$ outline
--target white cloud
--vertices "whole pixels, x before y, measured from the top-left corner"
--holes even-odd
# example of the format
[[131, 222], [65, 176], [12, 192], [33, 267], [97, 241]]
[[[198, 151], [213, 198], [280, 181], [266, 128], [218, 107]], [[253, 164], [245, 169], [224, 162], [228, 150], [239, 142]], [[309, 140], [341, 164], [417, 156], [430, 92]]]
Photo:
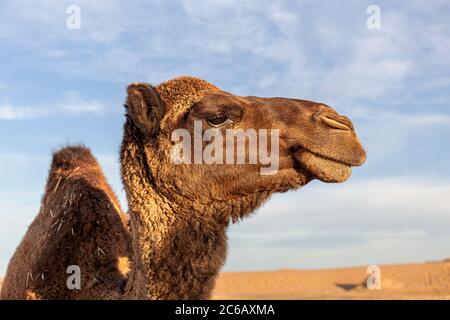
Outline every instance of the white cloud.
[[230, 256], [226, 266], [226, 270], [253, 269], [296, 268], [312, 268], [357, 265], [368, 265], [374, 263], [415, 262], [437, 259], [444, 259], [450, 255], [443, 243], [450, 241], [448, 230], [450, 226], [450, 181], [425, 177], [398, 177], [392, 178], [349, 181], [341, 185], [327, 185], [317, 182], [298, 191], [276, 196], [271, 200], [252, 217], [231, 228], [230, 239]]
[[351, 114], [353, 119], [359, 119], [369, 121], [375, 124], [383, 125], [383, 127], [391, 125], [395, 126], [399, 132], [406, 130], [433, 125], [446, 125], [450, 124], [450, 115], [445, 113], [436, 113], [400, 112], [398, 111], [394, 112], [379, 110], [372, 108], [359, 107], [352, 110]]
[[77, 92], [72, 91], [64, 93], [61, 99], [52, 105], [44, 107], [38, 106], [33, 107], [19, 106], [13, 106], [9, 104], [0, 105], [0, 120], [21, 120], [60, 115], [75, 114], [87, 113], [102, 114], [106, 111], [103, 102], [96, 100], [87, 100], [83, 98]]
[[[355, 1], [347, 6], [327, 4], [327, 10], [316, 4], [291, 1], [252, 1], [240, 2], [232, 0], [200, 1], [182, 0], [175, 9], [160, 1], [149, 4], [134, 1], [127, 6], [116, 0], [105, 3], [78, 1], [82, 14], [82, 29], [76, 32], [67, 31], [64, 24], [65, 4], [37, 3], [31, 6], [19, 2], [7, 5], [0, 15], [15, 14], [15, 23], [9, 24], [0, 35], [10, 40], [32, 42], [24, 45], [31, 48], [40, 47], [45, 56], [54, 59], [49, 67], [68, 76], [84, 76], [111, 81], [162, 80], [170, 76], [188, 73], [226, 82], [228, 90], [236, 89], [241, 93], [275, 94], [311, 98], [342, 103], [344, 109], [349, 100], [375, 98], [407, 90], [405, 83], [411, 75], [424, 75], [430, 66], [441, 64], [442, 69], [449, 65], [448, 50], [450, 43], [447, 36], [449, 29], [446, 19], [425, 19], [419, 15], [425, 11], [429, 15], [438, 16], [443, 4], [424, 5], [414, 0], [410, 5], [402, 8], [386, 4], [382, 6], [382, 29], [378, 31], [367, 30], [365, 23], [367, 16], [366, 7]], [[441, 76], [432, 76], [428, 80], [446, 78]], [[226, 74], [233, 69], [233, 76]], [[425, 77], [417, 77], [422, 83]], [[423, 59], [425, 54], [431, 59]], [[73, 43], [80, 44], [79, 49]]]
[[450, 115], [444, 114], [412, 114], [406, 115], [398, 114], [400, 120], [408, 124], [413, 125], [420, 125], [424, 126], [435, 125], [449, 125], [450, 123]]
[[[129, 81], [158, 81], [182, 74], [192, 74], [216, 82], [225, 89], [240, 94], [275, 95], [320, 100], [347, 113], [354, 118], [368, 151], [370, 164], [378, 159], [381, 175], [389, 154], [397, 151], [413, 139], [414, 130], [434, 126], [441, 128], [449, 124], [448, 108], [430, 109], [433, 105], [448, 107], [450, 99], [448, 94], [450, 61], [450, 25], [445, 15], [447, 3], [439, 0], [428, 3], [413, 1], [402, 7], [386, 4], [382, 5], [382, 31], [370, 31], [365, 28], [366, 7], [356, 0], [344, 6], [338, 3], [324, 6], [315, 2], [280, 1], [276, 2], [217, 0], [213, 2], [199, 1], [182, 1], [180, 6], [168, 5], [163, 1], [148, 3], [133, 1], [125, 4], [118, 1], [100, 2], [77, 1], [82, 10], [82, 30], [71, 32], [65, 28], [65, 3], [13, 1], [2, 5], [0, 20], [9, 22], [0, 28], [0, 39], [18, 50], [23, 61], [42, 73], [70, 79], [125, 83]], [[447, 181], [427, 181], [423, 179], [396, 178], [361, 182], [349, 182], [341, 186], [311, 185], [298, 192], [277, 196], [252, 219], [232, 229], [231, 266], [243, 265], [251, 269], [265, 259], [278, 266], [317, 266], [365, 263], [371, 259], [370, 252], [375, 252], [374, 261], [418, 260], [445, 254], [442, 244], [450, 241], [442, 229], [449, 227], [447, 195], [449, 191]], [[102, 101], [84, 98], [75, 93], [68, 93], [49, 105], [16, 105], [12, 103], [0, 103], [0, 120], [30, 119], [58, 115], [87, 114], [102, 114], [107, 111]], [[117, 190], [121, 188], [115, 157], [106, 155], [99, 158]], [[25, 185], [29, 178], [23, 174], [8, 181]], [[21, 197], [12, 197], [15, 212], [35, 212], [19, 209]], [[41, 164], [43, 182], [48, 163]], [[33, 161], [21, 167], [36, 170]], [[394, 104], [408, 109], [388, 110]], [[16, 162], [17, 172], [21, 172], [19, 156]], [[12, 167], [1, 165], [6, 171]], [[403, 159], [406, 167], [409, 159]]]
[[83, 99], [79, 93], [75, 91], [70, 91], [63, 94], [63, 97], [59, 103], [58, 109], [62, 112], [73, 113], [91, 113], [100, 114], [104, 112], [105, 110], [104, 104], [100, 101], [96, 100], [89, 100]]
[[99, 114], [103, 111], [104, 107], [102, 103], [97, 101], [93, 101], [91, 102], [82, 102], [74, 104], [65, 104], [61, 106], [61, 109], [71, 113], [94, 113]]
[[23, 107], [14, 107], [10, 105], [0, 105], [0, 120], [17, 120], [28, 119], [38, 117], [43, 115], [46, 114], [45, 110], [39, 108]]
[[[420, 138], [426, 135], [430, 136], [434, 132], [444, 132], [450, 128], [450, 116], [443, 112], [432, 112], [426, 113], [407, 111], [387, 111], [382, 106], [366, 107], [361, 106], [347, 111], [346, 115], [350, 116], [354, 124], [364, 146], [368, 152], [368, 162], [372, 165], [380, 165], [384, 163], [389, 159], [401, 157], [403, 152], [410, 147], [418, 147], [414, 142], [415, 138]], [[408, 159], [408, 164], [413, 159]], [[433, 131], [429, 131], [431, 127]]]

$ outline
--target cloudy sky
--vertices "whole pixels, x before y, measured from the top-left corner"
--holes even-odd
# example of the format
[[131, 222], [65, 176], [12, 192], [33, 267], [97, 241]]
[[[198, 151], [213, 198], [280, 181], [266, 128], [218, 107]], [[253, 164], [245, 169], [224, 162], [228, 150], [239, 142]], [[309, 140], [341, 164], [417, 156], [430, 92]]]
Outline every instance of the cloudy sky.
[[[8, 260], [38, 210], [52, 151], [67, 143], [85, 142], [100, 160], [110, 181], [125, 203], [119, 175], [118, 151], [122, 133], [124, 90], [129, 82], [146, 81], [155, 84], [179, 75], [194, 75], [210, 81], [227, 91], [242, 95], [285, 96], [325, 102], [353, 119], [368, 154], [367, 165], [354, 170], [352, 178], [344, 184], [334, 185], [313, 182], [302, 190], [275, 196], [251, 218], [230, 229], [230, 253], [225, 270], [252, 270], [284, 268], [317, 268], [436, 260], [450, 257], [450, 26], [450, 3], [444, 0], [416, 1], [243, 1], [225, 0], [203, 1], [111, 1], [0, 1], [0, 274], [4, 274]], [[69, 30], [66, 25], [68, 4], [77, 4], [81, 10], [81, 29]], [[369, 29], [367, 7], [374, 4], [381, 9], [381, 29]]]

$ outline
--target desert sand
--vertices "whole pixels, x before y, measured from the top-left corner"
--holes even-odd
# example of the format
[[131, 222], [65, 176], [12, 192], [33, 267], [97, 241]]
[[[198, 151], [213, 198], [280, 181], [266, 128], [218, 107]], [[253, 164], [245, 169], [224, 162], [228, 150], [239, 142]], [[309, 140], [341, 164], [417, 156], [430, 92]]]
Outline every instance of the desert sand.
[[220, 275], [214, 291], [213, 299], [347, 299], [450, 299], [450, 260], [445, 261], [416, 264], [390, 265], [381, 265], [381, 289], [367, 289], [366, 285], [367, 273], [367, 267], [359, 267], [317, 270], [283, 270], [267, 272], [225, 272]]
[[[381, 289], [368, 289], [365, 284], [368, 275], [366, 271], [367, 267], [358, 267], [315, 270], [285, 270], [254, 272], [222, 272], [218, 280], [214, 292], [213, 299], [343, 299], [347, 300], [358, 299], [450, 299], [450, 259], [445, 261], [416, 264], [390, 265], [381, 265]], [[0, 279], [0, 291], [1, 289], [2, 279]]]

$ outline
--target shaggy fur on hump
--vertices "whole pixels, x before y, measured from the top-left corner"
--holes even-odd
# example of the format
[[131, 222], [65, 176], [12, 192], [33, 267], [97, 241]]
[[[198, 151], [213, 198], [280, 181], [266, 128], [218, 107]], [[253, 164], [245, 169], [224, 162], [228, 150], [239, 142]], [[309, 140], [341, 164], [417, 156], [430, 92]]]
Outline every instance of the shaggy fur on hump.
[[[9, 263], [1, 294], [1, 299], [119, 299], [126, 283], [131, 240], [128, 228], [128, 219], [123, 213], [117, 198], [105, 178], [99, 164], [88, 149], [81, 146], [70, 146], [62, 149], [54, 154], [40, 210]], [[82, 290], [68, 290], [66, 281], [69, 276], [66, 272], [69, 265], [78, 265], [81, 270]]]

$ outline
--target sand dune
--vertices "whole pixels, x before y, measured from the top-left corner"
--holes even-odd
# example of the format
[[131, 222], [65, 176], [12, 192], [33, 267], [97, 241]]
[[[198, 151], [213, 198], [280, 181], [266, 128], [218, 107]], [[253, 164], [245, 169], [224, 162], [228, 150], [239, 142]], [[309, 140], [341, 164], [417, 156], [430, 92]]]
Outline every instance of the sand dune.
[[[220, 275], [214, 291], [213, 299], [358, 299], [450, 299], [450, 260], [417, 264], [391, 265], [381, 265], [381, 289], [367, 289], [365, 284], [367, 276], [366, 267], [358, 267], [334, 269], [312, 270], [284, 270], [261, 272], [225, 272]], [[0, 291], [1, 289], [2, 279], [0, 279]]]
[[226, 272], [221, 274], [217, 282], [214, 292], [214, 299], [450, 299], [450, 260], [439, 262], [417, 264], [393, 265], [381, 265], [381, 289], [367, 289], [366, 284], [367, 273], [365, 267], [317, 270], [283, 270], [268, 272]]

